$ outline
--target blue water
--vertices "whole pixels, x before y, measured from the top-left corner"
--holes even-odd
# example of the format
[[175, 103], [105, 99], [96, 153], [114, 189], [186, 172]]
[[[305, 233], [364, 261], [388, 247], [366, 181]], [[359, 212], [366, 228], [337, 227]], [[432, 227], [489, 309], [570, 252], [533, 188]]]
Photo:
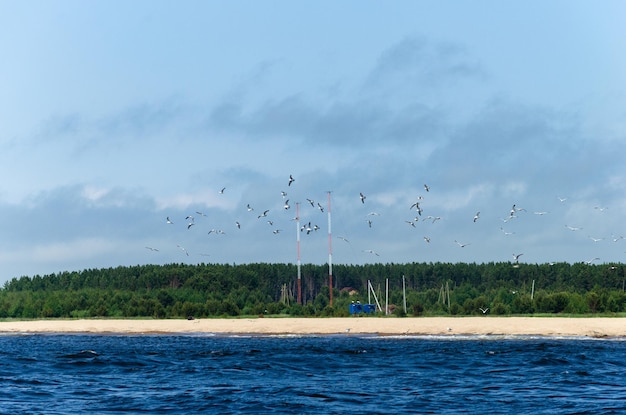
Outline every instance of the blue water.
[[473, 413], [592, 414], [623, 413], [626, 409], [626, 339], [451, 337], [307, 336], [303, 337], [184, 335], [19, 335], [0, 335], [0, 414], [164, 413], [173, 414], [207, 413], [234, 414], [248, 413], [322, 414]]

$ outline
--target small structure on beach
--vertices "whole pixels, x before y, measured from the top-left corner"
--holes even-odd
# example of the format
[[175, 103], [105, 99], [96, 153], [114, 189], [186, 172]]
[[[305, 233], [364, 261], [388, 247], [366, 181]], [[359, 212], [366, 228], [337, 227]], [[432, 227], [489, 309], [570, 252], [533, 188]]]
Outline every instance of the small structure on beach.
[[362, 304], [359, 302], [354, 302], [350, 304], [349, 312], [351, 315], [358, 314], [373, 314], [376, 310], [376, 305], [374, 304]]

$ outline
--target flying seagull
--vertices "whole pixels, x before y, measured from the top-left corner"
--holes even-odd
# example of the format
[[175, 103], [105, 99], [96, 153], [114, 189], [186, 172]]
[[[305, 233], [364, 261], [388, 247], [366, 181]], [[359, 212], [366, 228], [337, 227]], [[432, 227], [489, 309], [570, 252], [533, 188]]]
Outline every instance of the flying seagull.
[[176, 246], [179, 247], [188, 257], [189, 255], [189, 254], [185, 248], [179, 245]]
[[501, 226], [500, 229], [504, 234], [504, 235], [508, 235], [506, 236], [511, 235], [516, 233], [514, 232], [509, 232], [505, 231]]
[[366, 197], [361, 191], [360, 194], [360, 199], [362, 203], [364, 203], [366, 198]]
[[480, 215], [480, 211], [476, 213], [473, 218], [473, 222], [475, 222], [479, 219]]
[[291, 174], [289, 177], [288, 186], [290, 186], [295, 180]]
[[377, 256], [378, 256], [380, 255], [376, 252], [370, 249], [366, 250], [363, 250], [363, 252], [373, 254]]
[[159, 250], [159, 249], [147, 246], [145, 248], [151, 251], [155, 251], [158, 252]]
[[424, 189], [427, 191], [425, 192], [429, 192], [430, 188], [427, 184], [424, 184]]
[[227, 187], [223, 187], [219, 192], [219, 194], [224, 194], [224, 192], [226, 188]]
[[479, 307], [479, 310], [484, 314], [486, 314], [487, 313], [489, 309], [488, 307], [484, 309], [481, 307]]
[[166, 218], [166, 223], [168, 224], [172, 224], [174, 223], [170, 220], [169, 216], [167, 217]]
[[472, 243], [461, 243], [456, 240], [454, 242], [462, 248], [471, 244]]
[[512, 254], [513, 257], [515, 262], [517, 263], [519, 259], [520, 256], [524, 254], [522, 253], [518, 254]]

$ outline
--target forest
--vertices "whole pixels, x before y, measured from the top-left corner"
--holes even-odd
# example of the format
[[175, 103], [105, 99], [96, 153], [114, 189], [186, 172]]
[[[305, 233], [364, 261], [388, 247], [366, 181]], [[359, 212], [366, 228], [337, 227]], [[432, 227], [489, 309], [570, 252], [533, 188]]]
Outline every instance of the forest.
[[177, 264], [125, 266], [21, 277], [8, 280], [0, 290], [0, 318], [192, 318], [280, 315], [291, 316], [349, 316], [351, 303], [380, 303], [375, 315], [391, 314], [397, 316], [469, 315], [484, 314], [498, 315], [567, 314], [612, 314], [626, 312], [624, 264], [589, 265], [584, 263], [523, 264], [501, 262], [497, 263], [431, 263], [344, 265], [333, 265], [332, 292], [329, 288], [329, 270], [327, 265], [303, 264], [300, 269], [301, 299], [299, 304], [297, 287], [298, 271], [296, 265], [261, 263], [239, 265], [219, 264]]

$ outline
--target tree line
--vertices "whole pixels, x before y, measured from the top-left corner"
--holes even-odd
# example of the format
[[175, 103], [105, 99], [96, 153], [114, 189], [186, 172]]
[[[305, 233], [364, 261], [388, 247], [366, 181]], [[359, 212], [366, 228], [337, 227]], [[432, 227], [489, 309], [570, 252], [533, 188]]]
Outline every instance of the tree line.
[[253, 263], [240, 265], [220, 264], [177, 264], [125, 266], [19, 277], [6, 282], [0, 292], [0, 318], [36, 318], [135, 317], [172, 318], [281, 314], [296, 316], [347, 316], [352, 302], [369, 303], [377, 299], [381, 307], [397, 315], [469, 315], [485, 313], [504, 315], [543, 313], [617, 313], [626, 311], [625, 275], [623, 264], [588, 265], [583, 263], [528, 264], [493, 263], [429, 263], [346, 265], [333, 265], [332, 306], [327, 265], [305, 264], [301, 266], [301, 303], [297, 302], [297, 267], [292, 264]]

